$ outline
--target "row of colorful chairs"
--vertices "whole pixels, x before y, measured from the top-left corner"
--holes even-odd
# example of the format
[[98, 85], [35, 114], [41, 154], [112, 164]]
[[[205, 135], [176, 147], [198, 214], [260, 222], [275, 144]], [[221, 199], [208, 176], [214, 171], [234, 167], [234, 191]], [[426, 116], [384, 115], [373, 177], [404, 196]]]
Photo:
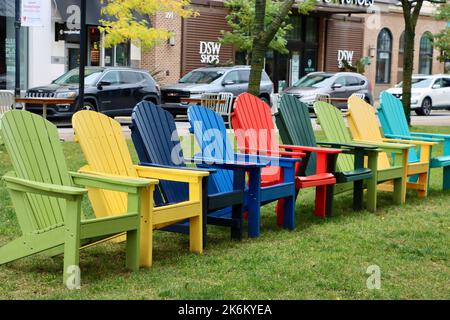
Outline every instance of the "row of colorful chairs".
[[[316, 188], [315, 215], [324, 218], [332, 215], [334, 194], [353, 190], [353, 210], [361, 210], [364, 206], [364, 189], [367, 189], [366, 209], [376, 211], [377, 189], [393, 191], [395, 204], [405, 203], [407, 188], [416, 189], [420, 198], [427, 195], [430, 166], [444, 168], [444, 189], [450, 189], [450, 136], [408, 133], [400, 101], [383, 92], [379, 114], [383, 125], [390, 138], [382, 137], [373, 107], [357, 97], [350, 98], [348, 115], [349, 131], [339, 110], [326, 102], [316, 102], [314, 106], [318, 121], [328, 142], [316, 142], [307, 106], [290, 95], [282, 95], [278, 112], [275, 116], [280, 136], [284, 144], [280, 144], [269, 106], [251, 94], [242, 94], [236, 100], [231, 120], [236, 142], [229, 138], [222, 116], [203, 106], [191, 106], [188, 111], [189, 121], [200, 151], [191, 158], [185, 159], [173, 117], [160, 107], [148, 102], [137, 104], [132, 115], [132, 139], [140, 161], [139, 165], [134, 164], [119, 123], [103, 114], [91, 111], [79, 111], [72, 119], [75, 136], [88, 163], [77, 172], [69, 172], [55, 126], [41, 117], [25, 111], [9, 111], [1, 118], [1, 134], [14, 169], [3, 177], [15, 208], [22, 236], [0, 248], [0, 265], [38, 253], [44, 253], [50, 256], [64, 254], [64, 281], [67, 286], [79, 277], [79, 249], [105, 240], [126, 241], [126, 265], [131, 270], [151, 266], [153, 230], [162, 230], [189, 234], [190, 251], [201, 253], [206, 245], [207, 224], [229, 227], [232, 239], [243, 239], [244, 219], [248, 219], [248, 237], [257, 237], [260, 233], [260, 207], [276, 201], [277, 223], [288, 229], [295, 228], [295, 202], [301, 189]], [[81, 200], [87, 192], [96, 218], [88, 219], [81, 211]], [[444, 156], [432, 157], [432, 147], [444, 142]]]

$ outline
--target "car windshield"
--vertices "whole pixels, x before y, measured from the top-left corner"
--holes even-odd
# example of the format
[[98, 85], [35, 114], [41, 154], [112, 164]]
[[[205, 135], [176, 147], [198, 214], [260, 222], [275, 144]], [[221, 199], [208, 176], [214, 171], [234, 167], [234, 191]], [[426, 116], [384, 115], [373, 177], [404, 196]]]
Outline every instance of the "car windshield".
[[[432, 78], [413, 78], [412, 81], [412, 88], [428, 88], [431, 84], [433, 80]], [[400, 88], [402, 88], [403, 84], [403, 82], [401, 82], [395, 87]]]
[[[74, 85], [79, 84], [79, 72], [78, 68], [71, 70], [63, 75], [57, 79], [53, 81], [54, 84], [63, 85]], [[95, 84], [95, 83], [98, 78], [102, 73], [102, 69], [92, 68], [86, 68], [85, 71], [85, 85], [88, 86]]]
[[179, 80], [179, 83], [204, 84], [209, 84], [219, 78], [224, 74], [224, 72], [216, 71], [192, 71]]
[[306, 87], [313, 87], [318, 88], [325, 87], [329, 81], [326, 81], [332, 77], [332, 75], [322, 74], [315, 74], [313, 75], [307, 75], [302, 78], [295, 83], [294, 82], [293, 87], [301, 87], [299, 88]]

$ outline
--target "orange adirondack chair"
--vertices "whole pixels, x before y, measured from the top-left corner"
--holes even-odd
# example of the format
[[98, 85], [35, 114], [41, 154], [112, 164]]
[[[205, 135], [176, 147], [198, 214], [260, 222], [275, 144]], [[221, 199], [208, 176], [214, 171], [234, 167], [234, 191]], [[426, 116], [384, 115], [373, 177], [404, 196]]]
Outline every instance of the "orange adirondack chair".
[[[300, 189], [311, 187], [316, 187], [316, 198], [315, 215], [323, 218], [327, 215], [331, 217], [333, 205], [333, 187], [336, 182], [335, 176], [331, 173], [335, 171], [336, 156], [343, 151], [336, 149], [286, 145], [280, 145], [278, 142], [278, 136], [272, 118], [270, 107], [260, 99], [248, 93], [243, 93], [236, 100], [234, 110], [231, 117], [232, 124], [240, 151], [249, 154], [263, 154], [276, 155], [286, 157], [296, 157], [297, 152], [307, 153], [307, 157], [301, 163], [297, 168], [296, 179], [296, 191], [298, 195]], [[281, 176], [279, 167], [267, 167], [262, 169], [262, 186], [268, 186], [280, 181]], [[313, 151], [317, 156], [317, 161], [316, 174], [307, 176], [305, 174], [308, 158]], [[280, 204], [283, 200], [279, 200], [277, 207], [278, 224], [283, 221], [283, 215]]]

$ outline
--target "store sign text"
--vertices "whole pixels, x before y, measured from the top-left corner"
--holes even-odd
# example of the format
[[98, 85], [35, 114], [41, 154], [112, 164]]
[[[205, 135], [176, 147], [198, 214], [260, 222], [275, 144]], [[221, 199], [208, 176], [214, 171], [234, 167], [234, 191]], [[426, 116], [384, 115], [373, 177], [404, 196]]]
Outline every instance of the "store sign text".
[[220, 56], [221, 44], [217, 42], [207, 42], [201, 41], [200, 44], [200, 51], [199, 51], [201, 59], [201, 63], [208, 64], [216, 64], [220, 63]]
[[334, 4], [349, 5], [366, 6], [368, 7], [374, 5], [375, 0], [317, 0], [317, 2], [321, 2], [329, 4]]
[[338, 66], [339, 68], [343, 68], [344, 66], [342, 62], [343, 60], [347, 61], [351, 66], [352, 64], [352, 60], [354, 55], [354, 51], [344, 50], [338, 50]]

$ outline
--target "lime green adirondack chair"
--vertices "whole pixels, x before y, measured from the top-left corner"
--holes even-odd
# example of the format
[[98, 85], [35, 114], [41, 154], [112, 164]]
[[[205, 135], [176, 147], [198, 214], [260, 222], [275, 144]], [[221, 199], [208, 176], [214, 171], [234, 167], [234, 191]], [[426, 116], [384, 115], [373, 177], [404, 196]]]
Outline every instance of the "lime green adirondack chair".
[[[145, 228], [145, 220], [153, 206], [151, 199], [157, 180], [139, 179], [121, 179], [69, 172], [66, 163], [56, 127], [39, 116], [25, 111], [9, 111], [1, 118], [1, 134], [15, 171], [5, 175], [3, 179], [11, 196], [21, 230], [22, 236], [0, 247], [0, 265], [39, 253], [46, 253], [49, 257], [64, 253], [64, 282], [69, 288], [76, 283], [79, 266], [79, 253], [80, 247], [127, 232], [126, 264], [129, 269], [135, 270], [139, 269], [140, 259], [147, 260], [148, 250], [144, 250], [140, 255], [140, 243], [145, 248], [145, 239], [141, 239], [141, 225]], [[81, 201], [87, 191], [84, 187], [121, 191], [128, 194], [128, 213], [118, 216], [98, 219], [84, 220], [81, 211]]]
[[[404, 204], [406, 200], [407, 166], [408, 162], [408, 149], [414, 145], [393, 143], [380, 143], [375, 145], [382, 151], [396, 154], [394, 165], [387, 163], [378, 163], [378, 157], [370, 157], [368, 160], [368, 166], [372, 171], [374, 175], [373, 179], [367, 181], [368, 187], [370, 183], [374, 184], [387, 182], [389, 184], [383, 190], [393, 191], [394, 202], [397, 204]], [[345, 124], [344, 119], [340, 110], [332, 105], [325, 102], [315, 102], [314, 107], [319, 123], [326, 136], [327, 141], [347, 144], [351, 144], [355, 142], [352, 138], [348, 129]], [[373, 200], [374, 194], [368, 193], [368, 205], [375, 206], [372, 208], [368, 208], [372, 211], [376, 210], [376, 199]], [[390, 184], [393, 183], [393, 190]]]

